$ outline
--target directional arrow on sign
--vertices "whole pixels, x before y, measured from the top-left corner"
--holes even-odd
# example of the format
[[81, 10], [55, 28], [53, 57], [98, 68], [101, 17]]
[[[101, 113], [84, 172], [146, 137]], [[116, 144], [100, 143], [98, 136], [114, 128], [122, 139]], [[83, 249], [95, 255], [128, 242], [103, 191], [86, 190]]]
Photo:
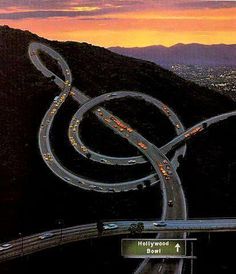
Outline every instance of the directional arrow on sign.
[[180, 245], [177, 243], [175, 246], [177, 253], [178, 253], [180, 249]]

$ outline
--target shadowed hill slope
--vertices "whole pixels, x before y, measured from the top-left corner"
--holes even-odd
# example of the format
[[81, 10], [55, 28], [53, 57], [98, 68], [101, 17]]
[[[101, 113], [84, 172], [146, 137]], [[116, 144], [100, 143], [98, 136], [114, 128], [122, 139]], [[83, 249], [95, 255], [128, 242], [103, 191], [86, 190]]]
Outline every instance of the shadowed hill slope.
[[[74, 218], [73, 212], [68, 213], [71, 208], [78, 208], [90, 199], [91, 203], [81, 216], [81, 222], [89, 221], [88, 215], [92, 219], [96, 218], [97, 208], [107, 217], [128, 217], [122, 213], [135, 217], [134, 215], [148, 217], [159, 210], [149, 211], [141, 206], [141, 200], [149, 199], [151, 194], [124, 194], [119, 202], [113, 197], [109, 196], [105, 203], [106, 207], [99, 203], [99, 195], [76, 190], [62, 182], [48, 171], [39, 154], [37, 143], [37, 134], [41, 119], [53, 99], [58, 93], [58, 88], [41, 74], [31, 63], [28, 57], [28, 46], [31, 41], [40, 41], [51, 46], [65, 57], [72, 71], [73, 77], [73, 84], [91, 97], [110, 91], [121, 90], [133, 90], [147, 93], [159, 99], [171, 107], [180, 117], [186, 127], [204, 118], [235, 109], [235, 103], [223, 96], [184, 80], [172, 73], [152, 63], [118, 55], [105, 49], [84, 43], [48, 41], [29, 32], [13, 29], [3, 26], [0, 30], [0, 122], [1, 126], [0, 135], [1, 152], [0, 157], [1, 164], [0, 171], [1, 180], [0, 191], [0, 209], [1, 232], [15, 233], [21, 228], [31, 230], [39, 227], [46, 228], [45, 223], [50, 227], [54, 225], [54, 220], [58, 217], [68, 218], [68, 223], [78, 223], [78, 218]], [[135, 115], [133, 123], [140, 127], [140, 131], [148, 136], [160, 135], [169, 128], [163, 123], [158, 124], [157, 118], [145, 115], [145, 107], [140, 104], [140, 114], [135, 103], [130, 102], [130, 107], [124, 108], [122, 104], [112, 104], [114, 109], [132, 122], [128, 115]], [[202, 151], [207, 154], [215, 168], [220, 160], [221, 154], [214, 154], [214, 147]], [[107, 171], [99, 167], [96, 171], [103, 170], [102, 175], [107, 176], [113, 174], [114, 170]], [[86, 171], [88, 165], [81, 160], [80, 168]], [[71, 103], [69, 111], [75, 111], [76, 103]], [[112, 137], [105, 143], [108, 148], [114, 137]], [[88, 135], [95, 134], [91, 128], [87, 128]], [[104, 144], [104, 139], [98, 137], [96, 141]], [[151, 128], [150, 124], [156, 124], [161, 127]], [[154, 198], [150, 206], [157, 205]], [[223, 154], [224, 148], [218, 144], [220, 150]], [[115, 203], [114, 207], [109, 207], [110, 203]], [[121, 152], [127, 149], [120, 147]], [[104, 207], [109, 211], [104, 213]], [[229, 141], [228, 146], [234, 141]], [[57, 147], [62, 147], [59, 142]], [[113, 215], [108, 215], [111, 210]], [[68, 159], [71, 153], [67, 153]], [[47, 213], [41, 215], [42, 211]], [[50, 63], [50, 59], [45, 61]], [[60, 119], [59, 124], [63, 124]], [[157, 197], [154, 192], [153, 197]], [[127, 202], [122, 203], [122, 199]], [[127, 207], [122, 207], [124, 203]], [[137, 206], [137, 211], [133, 211]]]

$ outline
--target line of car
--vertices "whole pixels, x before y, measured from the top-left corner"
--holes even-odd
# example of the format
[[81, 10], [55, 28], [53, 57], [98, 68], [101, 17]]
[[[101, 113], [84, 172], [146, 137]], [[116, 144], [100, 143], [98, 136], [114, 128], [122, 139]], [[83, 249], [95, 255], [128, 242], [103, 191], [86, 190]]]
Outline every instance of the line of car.
[[[89, 184], [89, 188], [95, 190], [101, 191], [104, 189], [100, 186], [99, 186], [91, 184], [90, 186]], [[116, 190], [112, 188], [108, 188], [107, 191], [110, 192], [114, 193], [115, 191]], [[69, 182], [71, 181], [71, 178], [70, 178], [66, 176], [64, 176], [64, 179]], [[84, 185], [85, 185], [85, 182], [81, 181], [77, 182], [80, 183]]]
[[[46, 232], [38, 236], [38, 237], [39, 240], [43, 240], [47, 239], [52, 238], [55, 236], [56, 236], [56, 234], [52, 232]], [[118, 225], [117, 224], [109, 223], [111, 224], [107, 224], [103, 225], [103, 229], [106, 230], [113, 230], [118, 228]], [[14, 247], [14, 245], [9, 243], [5, 243], [1, 245], [0, 246], [0, 251], [4, 251], [10, 249]]]
[[148, 150], [146, 149], [148, 148], [146, 144], [142, 142], [138, 142], [137, 145], [144, 150]]
[[[40, 240], [43, 240], [52, 238], [57, 235], [56, 234], [52, 232], [46, 232], [38, 236], [39, 241]], [[107, 223], [109, 224], [104, 224], [103, 227], [104, 230], [112, 230], [117, 229], [120, 227], [116, 224], [112, 223]], [[14, 245], [9, 243], [5, 243], [5, 244], [0, 245], [0, 251], [2, 251], [10, 249], [13, 247], [14, 247]], [[167, 225], [165, 221], [158, 221], [160, 222], [155, 222], [154, 221], [153, 226], [159, 227], [163, 227]]]
[[163, 163], [158, 163], [159, 168], [161, 172], [164, 176], [166, 180], [170, 180], [170, 175], [171, 177], [172, 173], [170, 165], [169, 165], [167, 160], [163, 160]]
[[[126, 125], [117, 118], [111, 115], [112, 116], [106, 117], [105, 116], [104, 121], [109, 124], [109, 123], [114, 122], [113, 128], [118, 128], [120, 132], [127, 131], [127, 133], [128, 133], [132, 133], [133, 131], [134, 130], [130, 127]], [[104, 114], [100, 108], [97, 109], [98, 114], [102, 117], [104, 116]], [[129, 135], [127, 134], [126, 137], [129, 137]], [[110, 96], [111, 96], [111, 94], [107, 95]], [[115, 96], [114, 94], [113, 96]]]
[[199, 132], [200, 132], [204, 129], [203, 126], [199, 126], [195, 128], [194, 128], [189, 132], [184, 135], [186, 139], [187, 138], [188, 138], [195, 135]]

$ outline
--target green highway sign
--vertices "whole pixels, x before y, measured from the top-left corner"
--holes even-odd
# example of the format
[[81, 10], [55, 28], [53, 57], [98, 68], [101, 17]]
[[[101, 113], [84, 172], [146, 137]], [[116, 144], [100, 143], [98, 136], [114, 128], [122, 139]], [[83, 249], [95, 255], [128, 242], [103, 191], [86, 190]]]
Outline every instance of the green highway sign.
[[186, 257], [186, 239], [122, 239], [121, 244], [121, 253], [123, 257], [130, 258], [179, 258]]

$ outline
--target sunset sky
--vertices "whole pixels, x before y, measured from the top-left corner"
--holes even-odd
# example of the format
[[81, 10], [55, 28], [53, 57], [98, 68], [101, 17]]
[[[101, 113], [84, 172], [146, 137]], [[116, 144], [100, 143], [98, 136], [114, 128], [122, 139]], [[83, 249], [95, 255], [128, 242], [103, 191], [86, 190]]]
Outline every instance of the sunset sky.
[[8, 25], [11, 27], [29, 30], [39, 35], [50, 39], [82, 41], [106, 47], [113, 46], [120, 46], [131, 47], [136, 46], [159, 45], [159, 44], [169, 46], [178, 43], [193, 43], [214, 44], [219, 43], [232, 44], [236, 44], [236, 0], [232, 1], [204, 0], [151, 0], [99, 0], [0, 0], [0, 25]]

